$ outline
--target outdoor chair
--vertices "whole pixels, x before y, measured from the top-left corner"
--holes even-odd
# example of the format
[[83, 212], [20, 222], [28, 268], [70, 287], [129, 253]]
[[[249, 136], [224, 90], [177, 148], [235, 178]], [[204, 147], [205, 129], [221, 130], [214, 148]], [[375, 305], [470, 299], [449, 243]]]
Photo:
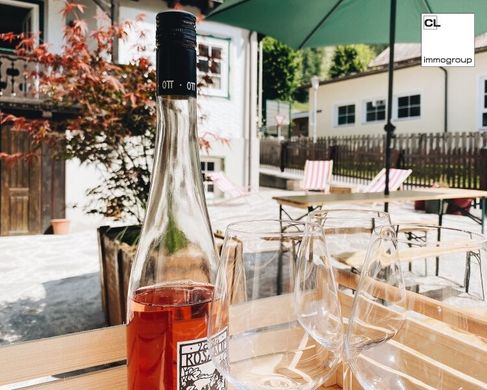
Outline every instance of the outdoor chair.
[[304, 171], [304, 178], [301, 184], [301, 188], [306, 191], [312, 191], [329, 192], [332, 176], [333, 160], [315, 161], [307, 160], [305, 164]]
[[[406, 170], [404, 169], [399, 169], [391, 168], [389, 174], [389, 191], [395, 191], [399, 189], [410, 175], [411, 175], [412, 171], [411, 169]], [[383, 192], [385, 188], [386, 170], [384, 167], [369, 184], [359, 192]]]
[[227, 198], [217, 202], [213, 202], [214, 205], [219, 204], [246, 197], [252, 194], [250, 191], [233, 183], [223, 172], [220, 171], [216, 172], [211, 172], [204, 174], [210, 178], [213, 183]]

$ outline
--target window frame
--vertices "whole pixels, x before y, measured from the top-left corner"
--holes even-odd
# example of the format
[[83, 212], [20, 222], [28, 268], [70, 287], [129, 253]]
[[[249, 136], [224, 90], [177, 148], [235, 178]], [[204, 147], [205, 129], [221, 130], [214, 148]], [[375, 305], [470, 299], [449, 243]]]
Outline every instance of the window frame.
[[477, 100], [477, 125], [478, 129], [483, 131], [487, 130], [487, 126], [483, 126], [483, 114], [487, 114], [487, 107], [485, 107], [485, 102], [484, 100], [487, 96], [487, 75], [478, 77], [477, 90], [478, 99]]
[[[358, 105], [354, 102], [341, 102], [335, 104], [333, 110], [333, 127], [337, 127], [341, 128], [346, 127], [352, 127], [357, 126], [357, 117], [358, 113], [357, 111]], [[346, 107], [350, 106], [353, 105], [354, 107], [354, 122], [352, 123], [339, 124], [338, 122], [339, 114], [339, 108], [342, 107]]]
[[[43, 11], [42, 3], [35, 1], [29, 1], [7, 0], [0, 0], [0, 4], [18, 8], [29, 9], [31, 12], [31, 32], [35, 33], [40, 32], [42, 37], [45, 39], [45, 35], [43, 19], [44, 12]], [[34, 37], [35, 45], [39, 44], [39, 36], [37, 33]], [[5, 53], [10, 51], [4, 48], [0, 47], [0, 51]]]
[[[222, 55], [220, 62], [221, 66], [220, 65], [221, 77], [220, 75], [221, 84], [220, 88], [208, 87], [201, 87], [200, 90], [204, 96], [213, 97], [229, 98], [230, 96], [229, 90], [230, 82], [230, 56], [231, 38], [226, 38], [205, 34], [197, 34], [197, 46], [203, 44], [212, 47], [217, 47], [221, 49]], [[197, 67], [197, 77], [198, 81], [201, 72]], [[197, 49], [197, 61], [199, 61], [200, 56]]]
[[[209, 172], [225, 172], [225, 157], [221, 156], [202, 156], [200, 162], [200, 170], [203, 175]], [[218, 199], [223, 197], [224, 195], [214, 184], [211, 180], [203, 180], [203, 186], [206, 198], [209, 199]], [[208, 169], [210, 164], [214, 165], [213, 166], [213, 170]]]
[[[393, 119], [396, 121], [417, 120], [422, 118], [423, 110], [423, 104], [422, 93], [419, 91], [411, 91], [413, 92], [404, 93], [394, 96], [393, 105]], [[415, 116], [399, 117], [399, 99], [401, 98], [414, 96], [419, 94], [420, 100], [419, 106], [420, 110], [420, 114], [417, 116]], [[412, 106], [408, 106], [409, 108]]]
[[[368, 98], [363, 100], [362, 109], [363, 109], [362, 122], [363, 125], [375, 124], [380, 123], [384, 123], [387, 119], [387, 103], [386, 98], [380, 97], [376, 98]], [[367, 104], [373, 102], [377, 101], [378, 100], [383, 100], [384, 102], [384, 119], [378, 119], [371, 121], [367, 121]]]

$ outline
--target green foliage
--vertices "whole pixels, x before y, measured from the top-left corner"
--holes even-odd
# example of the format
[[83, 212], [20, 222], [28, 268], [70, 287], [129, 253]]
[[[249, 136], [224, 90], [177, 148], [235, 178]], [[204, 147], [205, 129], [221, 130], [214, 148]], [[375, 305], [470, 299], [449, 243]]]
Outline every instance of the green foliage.
[[311, 78], [315, 75], [320, 76], [322, 75], [323, 61], [325, 54], [324, 48], [308, 48], [300, 50], [301, 60], [301, 65], [299, 73], [299, 76], [301, 87], [296, 89], [293, 95], [294, 100], [304, 103], [308, 101], [308, 88], [305, 87], [310, 84]]
[[270, 37], [263, 38], [263, 98], [266, 100], [271, 100], [292, 101], [293, 93], [300, 83], [300, 76], [301, 57], [300, 53], [290, 48], [286, 45]]
[[366, 45], [356, 44], [358, 45], [340, 45], [336, 47], [333, 57], [332, 64], [329, 71], [329, 76], [333, 78], [362, 72], [366, 70], [370, 62], [375, 56], [375, 51]]

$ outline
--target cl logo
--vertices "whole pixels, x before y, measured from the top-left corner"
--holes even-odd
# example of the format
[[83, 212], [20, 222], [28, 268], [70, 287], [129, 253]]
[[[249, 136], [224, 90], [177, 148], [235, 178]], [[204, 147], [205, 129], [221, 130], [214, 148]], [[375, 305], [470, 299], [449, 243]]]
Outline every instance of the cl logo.
[[423, 29], [428, 30], [436, 30], [442, 25], [439, 25], [437, 15], [423, 15]]

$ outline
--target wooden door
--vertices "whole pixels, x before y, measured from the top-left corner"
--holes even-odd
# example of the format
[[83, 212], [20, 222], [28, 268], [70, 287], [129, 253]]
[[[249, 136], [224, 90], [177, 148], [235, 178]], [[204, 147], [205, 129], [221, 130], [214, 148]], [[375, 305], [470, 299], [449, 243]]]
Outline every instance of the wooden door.
[[[41, 229], [41, 167], [40, 154], [36, 158], [31, 161], [19, 161], [9, 164], [0, 161], [0, 235], [9, 235], [32, 234], [39, 233]], [[5, 126], [0, 129], [1, 135], [0, 151], [12, 154], [15, 153], [22, 153], [30, 150], [30, 139], [27, 133], [23, 131], [13, 131], [9, 127]]]

